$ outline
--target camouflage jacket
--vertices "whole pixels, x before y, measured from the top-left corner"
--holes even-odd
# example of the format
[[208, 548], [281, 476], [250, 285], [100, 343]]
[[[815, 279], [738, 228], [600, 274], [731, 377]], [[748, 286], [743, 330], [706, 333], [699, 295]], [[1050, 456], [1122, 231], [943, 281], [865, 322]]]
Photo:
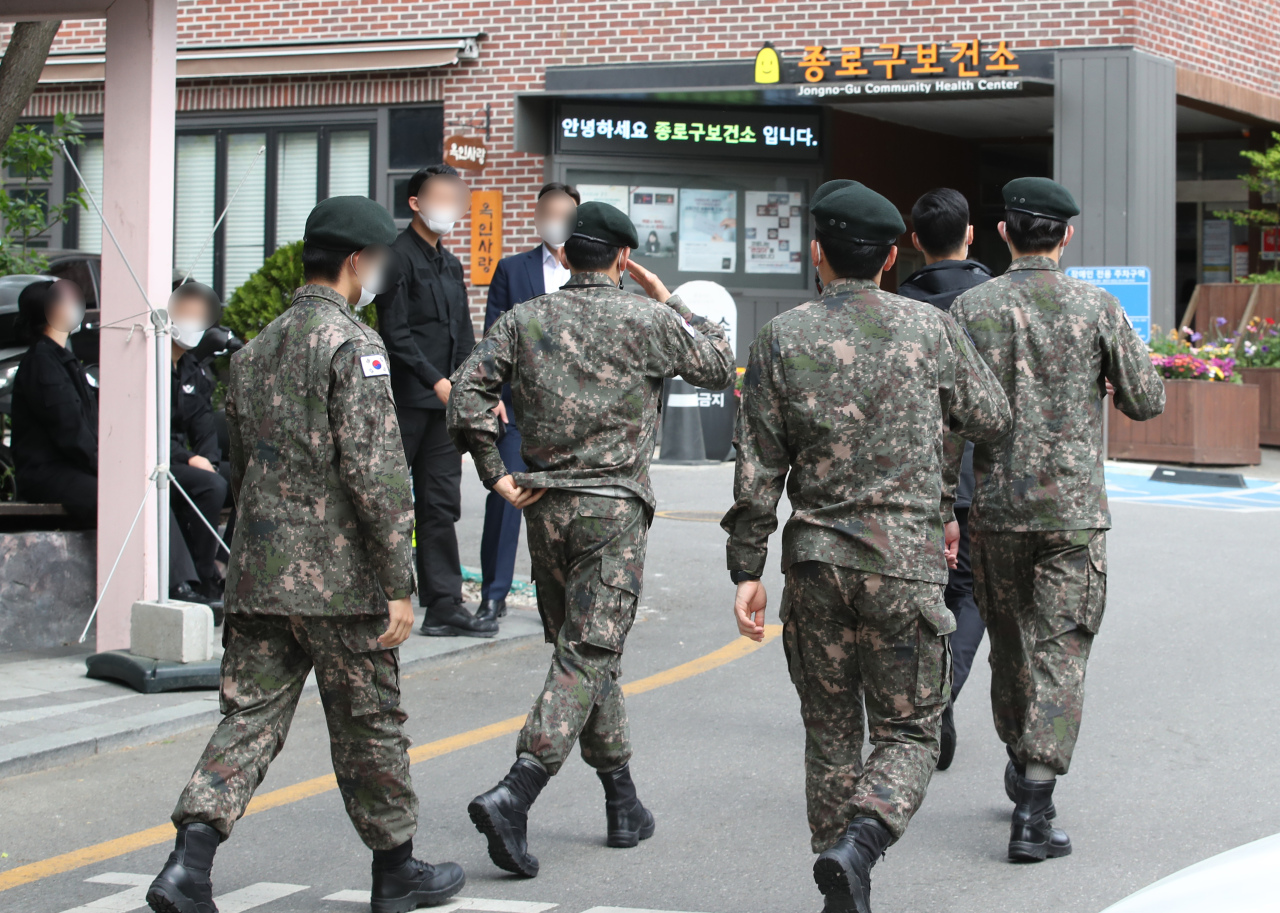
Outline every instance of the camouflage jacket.
[[979, 440], [996, 439], [1010, 428], [1009, 406], [994, 377], [948, 315], [931, 305], [886, 293], [869, 280], [845, 279], [828, 284], [819, 298], [773, 318], [760, 332], [752, 347], [736, 427], [737, 461], [734, 488], [735, 503], [720, 524], [728, 534], [728, 569], [760, 574], [765, 566], [767, 539], [777, 526], [776, 509], [785, 481], [793, 512], [783, 531], [783, 570], [795, 562], [816, 561], [862, 571], [938, 583], [947, 581], [942, 524], [952, 516], [950, 501], [944, 502], [942, 487], [943, 435], [947, 426]]
[[621, 290], [604, 273], [577, 272], [561, 290], [516, 305], [496, 322], [465, 363], [453, 375], [447, 415], [448, 429], [459, 449], [471, 451], [481, 480], [503, 475], [506, 470], [495, 444], [498, 418], [490, 411], [498, 404], [503, 382], [509, 382], [527, 470], [515, 476], [519, 486], [537, 488], [622, 487], [656, 506], [649, 479], [663, 379], [679, 375], [696, 386], [725, 389], [734, 381], [734, 357], [722, 329], [694, 314], [675, 295], [665, 304]]
[[[1002, 384], [1013, 410], [1013, 431], [996, 441], [977, 444], [974, 454], [975, 488], [969, 521], [973, 529], [1017, 531], [1105, 528], [1110, 527], [1102, 457], [1104, 378], [1114, 385], [1116, 407], [1136, 421], [1161, 415], [1165, 402], [1164, 384], [1114, 296], [1090, 284], [1068, 277], [1050, 257], [1030, 256], [1017, 259], [1004, 275], [960, 295], [950, 311]], [[948, 476], [953, 472], [960, 449], [949, 444]]]
[[379, 336], [354, 318], [344, 298], [328, 287], [309, 285], [297, 290], [291, 306], [233, 357], [226, 402], [233, 490], [239, 511], [227, 575], [226, 608], [228, 612], [316, 616], [385, 614], [388, 601], [413, 593], [411, 562], [412, 503], [408, 473], [387, 371], [387, 355]]

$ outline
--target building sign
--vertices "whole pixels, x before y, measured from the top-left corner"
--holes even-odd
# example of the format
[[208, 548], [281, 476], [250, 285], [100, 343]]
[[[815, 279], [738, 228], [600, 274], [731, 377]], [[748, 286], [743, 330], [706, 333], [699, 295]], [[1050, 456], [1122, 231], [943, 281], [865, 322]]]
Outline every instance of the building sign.
[[490, 284], [498, 262], [502, 255], [502, 191], [471, 191], [471, 236], [470, 279], [472, 286], [486, 286]]
[[458, 169], [473, 171], [479, 171], [484, 168], [486, 156], [486, 147], [483, 140], [476, 138], [470, 138], [457, 135], [452, 135], [444, 139], [443, 146], [444, 150], [443, 161], [448, 164]]
[[605, 101], [588, 103], [562, 103], [558, 108], [554, 126], [557, 152], [717, 159], [766, 159], [803, 162], [820, 162], [820, 115], [816, 113], [734, 107], [698, 108], [650, 105], [636, 106]]
[[1112, 294], [1118, 301], [1131, 326], [1144, 343], [1150, 342], [1151, 320], [1151, 273], [1148, 267], [1125, 266], [1121, 267], [1070, 267], [1065, 271], [1068, 276], [1090, 283]]
[[837, 49], [815, 44], [805, 46], [803, 55], [794, 66], [775, 69], [761, 65], [761, 55], [772, 52], [774, 61], [778, 59], [772, 45], [767, 44], [757, 56], [756, 82], [800, 81], [818, 83], [833, 79], [893, 79], [941, 78], [972, 79], [982, 77], [1008, 77], [1019, 73], [1021, 67], [1007, 40], [984, 43], [980, 38], [939, 44], [935, 42], [906, 45], [899, 43], [881, 43], [869, 46], [843, 45]]

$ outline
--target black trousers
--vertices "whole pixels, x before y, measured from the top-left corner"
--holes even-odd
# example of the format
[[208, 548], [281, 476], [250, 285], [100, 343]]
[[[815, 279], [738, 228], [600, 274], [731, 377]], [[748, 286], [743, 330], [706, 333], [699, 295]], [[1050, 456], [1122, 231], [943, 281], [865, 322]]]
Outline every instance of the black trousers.
[[447, 433], [444, 410], [404, 407], [397, 410], [407, 461], [413, 481], [416, 543], [416, 563], [419, 603], [429, 610], [462, 601], [462, 577], [455, 525], [461, 514], [461, 456]]
[[[28, 467], [23, 469], [16, 478], [18, 498], [31, 503], [61, 503], [70, 517], [81, 523], [96, 524], [97, 512], [97, 476], [69, 463], [50, 462], [34, 468]], [[170, 541], [169, 574], [171, 587], [184, 582], [198, 582], [198, 574], [185, 541], [177, 513], [170, 507]]]
[[970, 560], [970, 543], [968, 521], [969, 508], [955, 508], [955, 515], [960, 527], [960, 538], [956, 569], [949, 572], [948, 582], [944, 591], [944, 601], [956, 619], [957, 629], [950, 637], [953, 661], [952, 700], [957, 698], [970, 672], [973, 660], [984, 635], [985, 628], [973, 595], [973, 575]]
[[170, 503], [177, 518], [200, 580], [207, 583], [216, 580], [221, 576], [215, 562], [221, 548], [216, 539], [199, 517], [203, 515], [214, 528], [218, 526], [221, 510], [227, 498], [227, 482], [219, 473], [200, 469], [186, 464], [173, 463], [171, 468], [174, 478], [196, 505], [199, 514], [176, 489], [170, 491]]

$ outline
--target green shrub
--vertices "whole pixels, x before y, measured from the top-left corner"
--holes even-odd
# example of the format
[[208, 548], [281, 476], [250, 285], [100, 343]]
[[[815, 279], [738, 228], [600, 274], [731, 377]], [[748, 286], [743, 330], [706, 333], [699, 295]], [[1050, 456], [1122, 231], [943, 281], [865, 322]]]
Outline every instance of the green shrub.
[[1274, 269], [1264, 272], [1250, 274], [1239, 278], [1237, 282], [1241, 284], [1280, 284], [1280, 269]]
[[[250, 340], [288, 307], [297, 288], [304, 284], [301, 256], [302, 242], [298, 241], [279, 248], [232, 294], [224, 313], [223, 322], [243, 339]], [[376, 329], [375, 306], [371, 304], [356, 312], [356, 318]]]

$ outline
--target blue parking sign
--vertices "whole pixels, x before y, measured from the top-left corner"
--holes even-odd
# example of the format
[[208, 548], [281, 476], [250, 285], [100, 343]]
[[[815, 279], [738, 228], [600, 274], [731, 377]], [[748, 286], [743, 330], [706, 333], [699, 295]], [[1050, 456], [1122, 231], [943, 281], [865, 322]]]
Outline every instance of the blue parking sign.
[[1082, 280], [1103, 289], [1116, 297], [1139, 337], [1145, 342], [1150, 342], [1151, 320], [1151, 280], [1149, 268], [1133, 266], [1113, 267], [1073, 267], [1066, 268], [1066, 275]]

